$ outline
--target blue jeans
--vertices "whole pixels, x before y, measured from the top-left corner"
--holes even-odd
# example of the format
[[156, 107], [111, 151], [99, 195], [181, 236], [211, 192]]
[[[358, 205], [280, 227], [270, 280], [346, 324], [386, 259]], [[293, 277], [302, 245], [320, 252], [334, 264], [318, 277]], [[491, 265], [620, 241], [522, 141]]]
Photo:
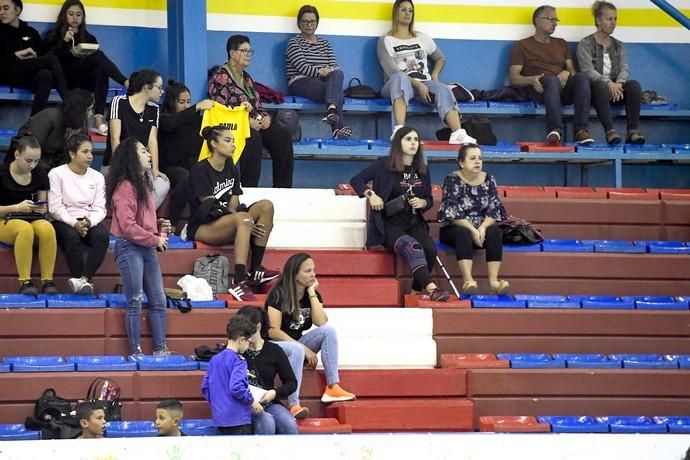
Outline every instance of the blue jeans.
[[[442, 122], [445, 123], [445, 119], [448, 113], [454, 110], [458, 111], [455, 97], [446, 84], [436, 80], [420, 80], [429, 90], [429, 92], [434, 94], [434, 101], [430, 104], [425, 101], [421, 101], [428, 105], [432, 105], [435, 107]], [[403, 97], [406, 105], [409, 106], [409, 102], [415, 95], [414, 89], [409, 77], [403, 72], [399, 72], [392, 75], [382, 88], [381, 93], [384, 97], [389, 97], [392, 103], [398, 98]], [[394, 113], [391, 114], [393, 125], [399, 124], [394, 118]]]
[[131, 353], [141, 352], [141, 317], [142, 303], [145, 293], [148, 298], [149, 308], [149, 324], [153, 341], [153, 352], [166, 349], [166, 300], [163, 288], [163, 282], [160, 267], [155, 248], [142, 247], [132, 242], [122, 238], [118, 238], [115, 245], [114, 254], [123, 282], [123, 289], [127, 299], [127, 311], [125, 319], [125, 324]]
[[299, 340], [299, 343], [288, 341], [275, 341], [283, 350], [288, 358], [289, 362], [297, 380], [297, 387], [296, 391], [288, 396], [288, 403], [290, 407], [299, 404], [299, 395], [302, 379], [303, 369], [305, 357], [304, 345], [316, 353], [321, 352], [321, 359], [326, 375], [326, 380], [328, 385], [339, 382], [338, 365], [338, 349], [337, 332], [332, 326], [325, 324], [304, 334]]
[[339, 119], [338, 128], [343, 127], [343, 102], [344, 98], [343, 87], [343, 80], [344, 76], [342, 70], [336, 69], [327, 75], [325, 79], [308, 77], [301, 78], [295, 81], [288, 86], [288, 94], [293, 95], [300, 96], [308, 98], [317, 102], [322, 102], [335, 105]]
[[589, 79], [585, 73], [578, 73], [574, 76], [569, 78], [564, 88], [561, 88], [559, 79], [554, 75], [549, 75], [542, 77], [541, 82], [543, 89], [543, 93], [539, 94], [532, 87], [528, 87], [528, 91], [532, 99], [539, 103], [543, 103], [545, 107], [547, 127], [547, 132], [557, 129], [563, 133], [563, 126], [561, 116], [561, 109], [562, 105], [574, 104], [574, 124], [575, 132], [581, 129], [586, 129], [588, 125], [591, 97], [591, 91]]
[[297, 422], [288, 409], [278, 403], [273, 403], [266, 407], [264, 411], [260, 414], [252, 413], [252, 418], [253, 432], [258, 435], [269, 434], [298, 434]]

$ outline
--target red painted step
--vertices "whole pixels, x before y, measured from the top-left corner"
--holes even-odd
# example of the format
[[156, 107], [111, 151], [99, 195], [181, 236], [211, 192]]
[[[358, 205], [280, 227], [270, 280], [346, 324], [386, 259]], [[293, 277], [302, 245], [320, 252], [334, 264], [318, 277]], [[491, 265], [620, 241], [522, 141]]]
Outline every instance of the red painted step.
[[514, 433], [523, 432], [550, 432], [551, 428], [549, 424], [539, 423], [535, 417], [531, 416], [482, 416], [480, 419], [480, 432], [509, 432]]
[[[337, 417], [340, 423], [351, 424], [353, 431], [470, 431], [474, 430], [473, 419], [474, 412], [472, 400], [457, 398], [437, 399], [362, 399], [354, 401], [334, 403], [325, 412], [330, 417]], [[395, 396], [395, 387], [391, 387], [391, 396]]]
[[490, 354], [484, 353], [474, 354], [468, 353], [470, 354], [441, 354], [439, 365], [443, 368], [474, 369], [481, 368], [509, 368], [510, 366], [508, 360], [500, 360], [496, 358], [495, 354]]
[[404, 297], [404, 306], [412, 308], [440, 308], [463, 309], [471, 308], [471, 300], [460, 300], [456, 298], [454, 294], [451, 293], [449, 299], [444, 302], [434, 301], [430, 300], [428, 295], [424, 295], [406, 294]]
[[352, 433], [352, 426], [349, 424], [342, 424], [335, 418], [308, 418], [297, 421], [299, 432], [301, 434], [347, 434]]

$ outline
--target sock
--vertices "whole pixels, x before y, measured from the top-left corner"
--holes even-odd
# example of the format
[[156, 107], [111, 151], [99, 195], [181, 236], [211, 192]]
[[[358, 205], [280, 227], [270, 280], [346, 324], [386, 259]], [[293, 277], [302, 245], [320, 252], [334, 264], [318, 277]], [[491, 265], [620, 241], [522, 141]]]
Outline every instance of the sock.
[[246, 265], [242, 264], [235, 264], [234, 273], [234, 283], [239, 283], [245, 281], [246, 277]]
[[263, 259], [266, 247], [259, 246], [252, 244], [251, 247], [251, 265], [250, 265], [252, 272], [259, 268]]

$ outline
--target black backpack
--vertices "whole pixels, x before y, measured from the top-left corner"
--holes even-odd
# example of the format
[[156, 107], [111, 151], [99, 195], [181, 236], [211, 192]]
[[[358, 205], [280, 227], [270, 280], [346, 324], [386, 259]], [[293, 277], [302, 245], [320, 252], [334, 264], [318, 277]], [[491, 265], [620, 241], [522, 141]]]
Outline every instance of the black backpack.
[[42, 434], [42, 439], [70, 439], [76, 437], [82, 432], [78, 421], [75, 416], [71, 414], [72, 408], [71, 403], [67, 400], [57, 395], [53, 388], [48, 388], [43, 393], [41, 397], [36, 401], [34, 413], [34, 417], [28, 417], [25, 422], [25, 427], [34, 430], [40, 430]]
[[299, 118], [298, 113], [294, 110], [280, 110], [274, 117], [276, 123], [288, 131], [290, 134], [293, 142], [299, 142], [302, 137], [302, 132], [301, 127], [299, 123]]
[[71, 414], [72, 408], [71, 403], [67, 400], [57, 395], [53, 388], [47, 388], [43, 393], [41, 397], [35, 403], [34, 417], [40, 421], [47, 421], [55, 419], [60, 419]]
[[206, 362], [210, 361], [212, 357], [222, 352], [226, 348], [226, 344], [218, 343], [214, 348], [204, 345], [199, 346], [194, 349], [195, 353], [193, 357], [194, 360], [199, 361]]

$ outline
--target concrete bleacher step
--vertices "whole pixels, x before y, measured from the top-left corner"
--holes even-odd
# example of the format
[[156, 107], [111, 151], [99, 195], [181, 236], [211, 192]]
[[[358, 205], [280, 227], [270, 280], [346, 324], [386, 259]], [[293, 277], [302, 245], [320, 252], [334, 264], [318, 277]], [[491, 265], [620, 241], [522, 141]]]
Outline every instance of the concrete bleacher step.
[[297, 421], [299, 432], [301, 434], [347, 434], [352, 433], [352, 426], [348, 424], [342, 424], [335, 418], [309, 418]]
[[546, 432], [551, 432], [551, 425], [547, 423], [540, 423], [534, 416], [484, 416], [480, 418], [480, 432], [486, 432], [509, 433], [523, 433]]
[[[458, 398], [446, 398], [436, 399], [428, 398], [426, 399], [368, 399], [336, 403], [329, 406], [326, 411], [329, 416], [336, 417], [342, 423], [351, 424], [354, 432], [361, 431], [474, 431], [473, 415], [474, 417], [473, 404], [470, 400]], [[392, 397], [396, 389], [391, 388]]]

